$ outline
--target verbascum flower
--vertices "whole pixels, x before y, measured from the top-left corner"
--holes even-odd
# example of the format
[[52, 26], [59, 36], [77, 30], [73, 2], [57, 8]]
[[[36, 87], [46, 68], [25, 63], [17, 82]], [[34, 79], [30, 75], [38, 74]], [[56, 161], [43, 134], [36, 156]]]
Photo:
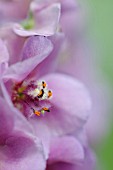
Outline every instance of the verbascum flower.
[[[20, 23], [15, 25], [15, 23], [9, 25], [1, 28], [0, 33], [1, 40], [0, 41], [1, 56], [0, 61], [0, 82], [1, 86], [0, 91], [1, 97], [8, 109], [12, 111], [11, 117], [17, 116], [21, 123], [16, 123], [19, 124], [20, 131], [24, 133], [23, 129], [25, 126], [25, 140], [22, 138], [23, 143], [21, 143], [21, 137], [20, 132], [17, 139], [12, 133], [11, 133], [15, 140], [11, 140], [11, 147], [13, 142], [17, 147], [17, 156], [19, 150], [23, 153], [24, 147], [19, 148], [21, 144], [22, 146], [26, 145], [25, 152], [27, 154], [20, 155], [19, 159], [12, 160], [12, 165], [16, 160], [16, 165], [19, 163], [21, 164], [20, 168], [23, 170], [39, 170], [44, 169], [48, 170], [65, 169], [80, 170], [87, 169], [93, 170], [94, 166], [94, 156], [89, 147], [84, 131], [84, 127], [88, 119], [91, 107], [91, 100], [88, 92], [84, 85], [74, 78], [68, 75], [55, 72], [57, 67], [58, 55], [63, 44], [64, 37], [59, 24], [60, 13], [61, 7], [59, 2], [62, 4], [62, 12], [73, 8], [73, 3], [71, 0], [71, 6], [67, 6], [69, 4], [66, 0], [66, 6], [63, 1], [45, 1], [38, 4], [38, 1], [30, 5], [30, 12], [28, 12], [28, 18], [24, 20], [21, 19]], [[31, 160], [30, 156], [33, 154], [28, 149], [26, 138], [28, 138], [28, 142], [32, 141], [29, 145], [29, 147], [34, 146], [35, 153]], [[5, 165], [4, 160], [1, 163], [2, 170], [4, 170]], [[9, 166], [11, 170], [16, 169], [18, 170], [18, 166], [12, 166], [12, 167]], [[4, 145], [9, 137], [8, 134], [4, 141]], [[40, 147], [35, 148], [36, 140]], [[2, 155], [7, 154], [7, 149], [4, 150]], [[34, 165], [35, 154], [37, 159]], [[14, 152], [14, 156], [16, 159], [16, 152]], [[5, 170], [9, 170], [6, 165]], [[15, 130], [15, 126], [11, 127]], [[14, 142], [18, 140], [18, 143]], [[4, 111], [4, 115], [5, 113], [7, 110]], [[15, 118], [14, 121], [16, 125]], [[3, 137], [1, 136], [1, 141]], [[28, 155], [29, 159], [27, 159]]]
[[[51, 41], [45, 37], [41, 36], [34, 36], [27, 39], [21, 54], [23, 59], [14, 64], [10, 65], [10, 56], [8, 56], [8, 52], [6, 47], [3, 41], [1, 40], [2, 57], [0, 62], [1, 74], [1, 89], [2, 95], [5, 99], [5, 101], [10, 108], [15, 110], [22, 116], [35, 131], [35, 136], [40, 139], [43, 147], [45, 158], [47, 162], [47, 168], [49, 168], [58, 162], [63, 162], [67, 164], [74, 164], [79, 167], [79, 162], [83, 162], [86, 156], [84, 147], [82, 143], [77, 136], [79, 132], [81, 132], [87, 120], [91, 106], [91, 103], [89, 95], [85, 87], [79, 82], [75, 79], [68, 76], [57, 73], [48, 74], [48, 68], [46, 73], [43, 74], [43, 69], [45, 69], [52, 66], [50, 60], [46, 63], [45, 61], [47, 57], [53, 48]], [[56, 151], [61, 145], [62, 149], [60, 153]], [[23, 170], [27, 170], [28, 168], [23, 165]], [[63, 142], [69, 144], [68, 146], [64, 145], [62, 146]], [[66, 158], [65, 156], [65, 152], [68, 151]], [[40, 63], [44, 67], [40, 68]], [[34, 69], [37, 65], [37, 71]], [[41, 72], [41, 68], [42, 70], [42, 74], [37, 74]], [[31, 164], [33, 167], [33, 163], [31, 159]], [[81, 166], [84, 166], [84, 163], [81, 163]], [[75, 149], [73, 151], [72, 145]], [[37, 167], [38, 170], [38, 164]]]

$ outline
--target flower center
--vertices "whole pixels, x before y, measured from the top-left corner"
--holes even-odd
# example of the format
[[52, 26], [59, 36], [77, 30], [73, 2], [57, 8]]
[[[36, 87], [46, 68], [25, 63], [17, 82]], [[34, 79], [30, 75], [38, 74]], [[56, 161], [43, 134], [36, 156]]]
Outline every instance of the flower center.
[[32, 111], [30, 115], [30, 116], [34, 114], [38, 116], [44, 115], [46, 111], [47, 112], [50, 112], [50, 106], [51, 108], [50, 100], [52, 97], [52, 91], [48, 89], [47, 83], [44, 81], [32, 81], [28, 82], [23, 82], [16, 84], [14, 84], [13, 89], [12, 97], [12, 101], [15, 107], [16, 107], [23, 112], [30, 110]]

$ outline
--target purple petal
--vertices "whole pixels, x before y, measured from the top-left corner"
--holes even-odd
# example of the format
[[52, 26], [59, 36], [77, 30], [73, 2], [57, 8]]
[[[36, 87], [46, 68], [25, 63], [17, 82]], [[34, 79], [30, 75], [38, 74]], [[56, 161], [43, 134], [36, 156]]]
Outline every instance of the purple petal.
[[39, 118], [35, 117], [30, 120], [33, 126], [35, 127], [37, 135], [39, 135], [38, 129], [40, 129], [40, 133], [42, 133], [43, 135], [45, 128], [49, 136], [54, 135], [61, 135], [67, 133], [73, 132], [75, 133], [82, 128], [85, 123], [87, 120], [89, 115], [89, 111], [91, 107], [91, 103], [89, 95], [85, 87], [79, 82], [77, 80], [65, 75], [57, 74], [52, 74], [42, 78], [43, 81], [44, 79], [47, 83], [49, 88], [52, 89], [53, 93], [53, 97], [51, 100], [52, 108], [50, 109], [50, 113], [45, 114], [45, 116]]
[[0, 96], [0, 145], [3, 141], [5, 137], [6, 139], [6, 136], [10, 134], [13, 128], [14, 124], [14, 117], [10, 115], [12, 114], [10, 110], [8, 104], [7, 106], [5, 102]]
[[95, 165], [96, 167], [95, 157], [93, 153], [88, 149], [87, 148], [85, 153], [85, 157], [84, 161], [80, 164], [80, 163], [75, 164], [77, 165], [66, 163], [61, 162], [50, 165], [48, 165], [46, 170], [64, 170], [62, 169], [67, 170], [94, 170], [96, 169]]
[[38, 9], [34, 9], [33, 8], [36, 22], [36, 28], [34, 28], [31, 30], [26, 30], [18, 24], [15, 24], [14, 29], [15, 33], [21, 36], [30, 36], [37, 35], [50, 36], [54, 34], [55, 34], [55, 33], [57, 29], [58, 24], [60, 16], [60, 5], [59, 3], [55, 3], [46, 8], [40, 11], [36, 10]]
[[[18, 81], [18, 82], [21, 81], [26, 78], [31, 71], [40, 63], [47, 57], [52, 50], [53, 47], [51, 41], [49, 40], [45, 37], [39, 37], [41, 36], [37, 37], [30, 37], [27, 41], [23, 50], [23, 58], [29, 58], [21, 62], [19, 62], [10, 66], [5, 73], [4, 76], [5, 79], [12, 79]], [[25, 53], [24, 51], [25, 49]]]
[[49, 53], [51, 48], [53, 47], [49, 39], [43, 36], [33, 36], [29, 38], [28, 38], [25, 43], [22, 51], [21, 58], [22, 61], [26, 59], [27, 59], [40, 55], [44, 53], [48, 53], [47, 54]]
[[12, 170], [20, 170], [18, 169], [25, 170], [31, 170], [34, 165], [34, 170], [37, 170], [37, 168], [40, 170], [44, 170], [45, 168], [45, 154], [43, 151], [42, 144], [40, 140], [33, 135], [33, 131], [31, 129], [30, 125], [21, 114], [20, 112], [19, 115], [17, 109], [15, 109], [7, 104], [6, 101], [1, 98], [0, 99], [0, 109], [1, 107], [0, 114], [0, 140], [0, 169], [3, 170], [9, 170], [9, 168]]
[[13, 119], [14, 120], [14, 124], [15, 128], [19, 130], [20, 129], [22, 128], [23, 129], [28, 133], [34, 133], [34, 131], [32, 127], [23, 115], [23, 114], [20, 113], [20, 111], [17, 111], [19, 110], [15, 108], [12, 103], [9, 95], [7, 91], [3, 82], [1, 80], [1, 89], [6, 102], [4, 102], [4, 104], [7, 109], [7, 111]]
[[80, 143], [73, 137], [66, 136], [64, 137], [54, 138], [51, 143], [50, 152], [48, 163], [49, 164], [56, 163], [54, 162], [58, 162], [73, 163], [74, 164], [78, 162], [79, 161], [83, 161], [84, 157], [84, 151]]
[[44, 75], [55, 71], [57, 67], [58, 64], [59, 54], [61, 52], [61, 48], [63, 44], [64, 39], [64, 35], [62, 34], [57, 34], [53, 36], [52, 36], [50, 40], [52, 41], [54, 47], [53, 50], [47, 58], [36, 67], [30, 75], [31, 78], [33, 74], [33, 77], [35, 74], [35, 78], [38, 79], [42, 76], [44, 76]]
[[[87, 120], [89, 115], [89, 112], [91, 108], [91, 101], [88, 93], [85, 87], [79, 82], [76, 79], [72, 78], [69, 76], [58, 74], [52, 74], [43, 78], [47, 83], [49, 88], [52, 89], [53, 93], [53, 97], [51, 101], [52, 104], [54, 108], [52, 109], [53, 113], [50, 113], [50, 118], [52, 123], [53, 118], [58, 119], [58, 122], [54, 124], [54, 126], [59, 124], [62, 128], [63, 126], [68, 132], [68, 128], [70, 131], [71, 127], [73, 130], [73, 128], [77, 130], [77, 129], [82, 127]], [[60, 125], [61, 122], [62, 125]], [[49, 119], [49, 116], [48, 117]], [[59, 126], [58, 127], [59, 129]]]
[[30, 138], [23, 136], [11, 136], [6, 140], [5, 145], [4, 147], [1, 147], [1, 156], [2, 154], [1, 160], [1, 164], [0, 164], [2, 169], [0, 170], [9, 170], [9, 167], [12, 170], [31, 170], [33, 167], [33, 170], [44, 170], [45, 168], [45, 159], [43, 155], [43, 151], [39, 142], [40, 141], [36, 141], [35, 144]]
[[0, 29], [0, 36], [4, 41], [7, 47], [9, 54], [9, 65], [13, 64], [19, 61], [20, 59], [21, 50], [22, 50], [24, 43], [26, 39], [26, 38], [21, 37], [17, 35], [13, 32], [13, 25], [15, 24], [9, 24], [2, 26]]

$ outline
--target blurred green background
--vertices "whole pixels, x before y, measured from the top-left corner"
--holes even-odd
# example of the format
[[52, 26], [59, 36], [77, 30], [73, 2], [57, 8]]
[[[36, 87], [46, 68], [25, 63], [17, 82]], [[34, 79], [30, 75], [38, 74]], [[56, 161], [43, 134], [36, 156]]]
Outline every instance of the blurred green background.
[[[93, 25], [91, 28], [91, 33], [92, 35], [101, 46], [101, 65], [101, 69], [103, 73], [104, 77], [113, 88], [113, 0], [87, 0], [88, 4], [92, 14], [91, 18], [93, 19]], [[101, 164], [101, 166], [97, 168], [98, 170], [102, 169], [103, 170], [113, 170], [113, 106], [111, 106], [111, 118], [109, 122], [107, 123], [110, 123], [110, 127], [109, 132], [108, 132], [103, 140], [95, 148], [98, 159], [99, 164]], [[113, 91], [111, 88], [111, 96], [113, 96]]]

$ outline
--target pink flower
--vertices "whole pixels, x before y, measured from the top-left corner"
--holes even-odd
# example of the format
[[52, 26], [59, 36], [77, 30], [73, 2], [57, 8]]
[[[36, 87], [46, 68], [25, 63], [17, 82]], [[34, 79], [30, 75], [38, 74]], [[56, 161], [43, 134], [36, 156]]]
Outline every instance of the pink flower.
[[[60, 168], [77, 170], [88, 169], [93, 169], [94, 165], [94, 157], [90, 149], [84, 133], [84, 126], [88, 119], [91, 107], [91, 101], [87, 90], [84, 85], [74, 78], [67, 75], [55, 72], [57, 67], [58, 55], [63, 44], [64, 37], [61, 31], [61, 27], [59, 26], [60, 8], [60, 2], [62, 6], [61, 11], [61, 25], [68, 38], [70, 33], [69, 27], [65, 28], [66, 20], [67, 16], [66, 11], [71, 12], [76, 10], [76, 5], [74, 5], [74, 1], [70, 1], [70, 3], [62, 1], [49, 1], [33, 2], [30, 6], [30, 11], [27, 19], [22, 21], [19, 25], [12, 24], [1, 28], [0, 33], [1, 40], [0, 41], [1, 56], [0, 61], [0, 81], [1, 89], [0, 91], [2, 99], [6, 105], [10, 113], [15, 113], [10, 116], [12, 119], [15, 114], [14, 125], [12, 125], [11, 137], [3, 133], [0, 137], [1, 141], [3, 141], [3, 147], [5, 143], [10, 147], [13, 147], [7, 151], [7, 148], [2, 151], [2, 156], [9, 153], [9, 150], [11, 150], [13, 157], [16, 157], [12, 161], [12, 165], [11, 170], [16, 169], [18, 170], [18, 167], [14, 167], [15, 161], [20, 164], [19, 167], [24, 170], [31, 170], [34, 164], [36, 169], [45, 169], [45, 165], [47, 170], [56, 169], [60, 170]], [[2, 168], [7, 170], [7, 163], [5, 163], [3, 158]], [[6, 109], [3, 114], [7, 117]], [[9, 129], [6, 122], [6, 130]], [[19, 128], [19, 134], [17, 131]], [[15, 145], [18, 147], [15, 149]]]
[[[48, 70], [47, 66], [52, 67], [50, 60], [46, 61], [47, 57], [53, 48], [51, 41], [45, 37], [41, 36], [34, 36], [27, 39], [21, 54], [21, 61], [8, 66], [8, 63], [10, 63], [10, 56], [8, 56], [7, 48], [1, 39], [1, 49], [3, 49], [2, 56], [3, 59], [0, 61], [1, 71], [1, 86], [2, 92], [7, 103], [9, 107], [20, 115], [21, 115], [22, 119], [26, 118], [30, 127], [31, 124], [35, 131], [35, 135], [41, 140], [46, 160], [48, 159], [48, 166], [49, 166], [56, 162], [63, 162], [71, 164], [76, 164], [84, 160], [84, 149], [78, 137], [71, 137], [73, 133], [78, 134], [82, 129], [88, 118], [89, 112], [91, 105], [90, 98], [86, 89], [81, 83], [74, 79], [66, 75], [56, 73], [48, 74]], [[59, 148], [62, 142], [70, 144], [67, 147], [65, 144], [60, 153], [56, 152], [57, 147]], [[53, 96], [50, 100], [48, 96], [49, 95], [49, 90], [51, 90]], [[47, 67], [46, 75], [43, 72], [43, 66], [45, 71]], [[68, 150], [68, 154], [66, 158], [65, 156], [66, 150]], [[45, 87], [41, 87], [43, 86], [42, 80], [44, 81]], [[33, 69], [37, 66], [37, 72]], [[31, 164], [33, 167], [33, 162], [31, 159]], [[42, 71], [42, 73], [38, 75], [38, 71], [39, 73]], [[24, 161], [22, 165], [24, 168]], [[72, 145], [75, 149], [73, 150]], [[4, 64], [4, 69], [2, 69], [3, 67]]]

